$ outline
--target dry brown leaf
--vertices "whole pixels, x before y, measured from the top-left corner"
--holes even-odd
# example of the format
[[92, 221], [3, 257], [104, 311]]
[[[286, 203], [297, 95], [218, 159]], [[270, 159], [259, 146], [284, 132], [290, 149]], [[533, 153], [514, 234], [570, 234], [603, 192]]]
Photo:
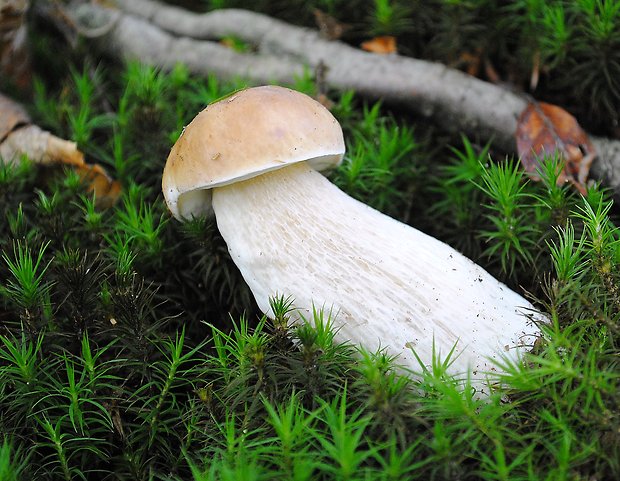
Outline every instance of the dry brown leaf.
[[397, 44], [395, 36], [380, 36], [364, 42], [361, 44], [361, 48], [366, 51], [379, 54], [390, 54], [397, 53]]
[[0, 94], [0, 158], [7, 162], [17, 162], [24, 155], [34, 162], [44, 164], [63, 164], [73, 167], [88, 185], [90, 191], [94, 192], [99, 206], [112, 206], [118, 199], [121, 192], [120, 184], [109, 177], [103, 168], [99, 164], [91, 165], [85, 163], [83, 154], [77, 147], [76, 143], [59, 138], [31, 123], [30, 118], [21, 105]]
[[122, 192], [121, 186], [119, 182], [112, 179], [102, 167], [98, 164], [91, 165], [89, 164], [84, 164], [80, 166], [75, 166], [75, 170], [79, 174], [83, 181], [87, 183], [90, 191], [94, 193], [97, 205], [101, 207], [111, 207], [119, 199]]
[[571, 182], [581, 193], [585, 193], [585, 189], [591, 164], [596, 155], [595, 149], [584, 130], [579, 125], [575, 117], [560, 107], [545, 103], [530, 103], [519, 118], [516, 133], [517, 147], [521, 162], [526, 172], [535, 180], [539, 180], [538, 171], [540, 164], [540, 160], [545, 154], [550, 155], [557, 151], [564, 163], [564, 169], [557, 182]]

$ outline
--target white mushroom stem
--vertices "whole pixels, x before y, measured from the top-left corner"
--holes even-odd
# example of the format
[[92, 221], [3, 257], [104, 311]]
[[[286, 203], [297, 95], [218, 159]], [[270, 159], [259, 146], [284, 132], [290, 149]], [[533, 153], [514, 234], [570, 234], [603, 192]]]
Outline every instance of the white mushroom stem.
[[311, 319], [312, 305], [335, 313], [334, 323], [339, 340], [350, 340], [372, 350], [385, 347], [390, 354], [399, 354], [398, 363], [419, 372], [420, 368], [412, 353], [413, 348], [425, 363], [431, 364], [433, 341], [442, 358], [446, 356], [456, 343], [458, 358], [451, 367], [452, 374], [463, 373], [469, 369], [479, 378], [495, 367], [488, 359], [504, 354], [514, 358], [523, 347], [532, 345], [539, 331], [530, 318], [532, 307], [530, 303], [448, 245], [391, 218], [350, 197], [303, 162], [267, 173], [242, 182], [214, 189], [212, 201], [219, 229], [227, 244], [232, 257], [252, 291], [262, 311], [270, 315], [269, 297], [276, 295], [292, 296], [295, 305], [307, 319]]

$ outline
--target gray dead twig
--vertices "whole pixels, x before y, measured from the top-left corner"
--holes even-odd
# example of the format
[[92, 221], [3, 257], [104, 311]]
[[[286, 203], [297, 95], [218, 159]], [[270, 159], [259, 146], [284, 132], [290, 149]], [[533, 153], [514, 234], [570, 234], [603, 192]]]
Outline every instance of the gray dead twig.
[[[94, 5], [79, 4], [70, 11], [82, 31], [98, 34], [93, 40], [101, 49], [124, 59], [138, 59], [169, 69], [179, 62], [186, 64], [191, 71], [200, 74], [210, 73], [226, 78], [241, 76], [258, 83], [276, 82], [289, 83], [309, 69], [325, 66], [325, 82], [332, 88], [343, 90], [352, 89], [361, 95], [406, 107], [453, 132], [461, 132], [483, 141], [491, 140], [496, 147], [510, 153], [517, 151], [514, 136], [518, 117], [529, 102], [526, 97], [437, 63], [396, 55], [379, 55], [365, 52], [338, 41], [326, 40], [316, 31], [291, 25], [264, 15], [243, 10], [229, 9], [197, 14], [151, 0], [117, 0], [117, 10]], [[593, 137], [592, 141], [599, 155], [592, 167], [592, 174], [614, 190], [620, 193], [620, 141]], [[240, 54], [218, 43], [218, 38], [233, 35], [253, 45], [256, 52]]]

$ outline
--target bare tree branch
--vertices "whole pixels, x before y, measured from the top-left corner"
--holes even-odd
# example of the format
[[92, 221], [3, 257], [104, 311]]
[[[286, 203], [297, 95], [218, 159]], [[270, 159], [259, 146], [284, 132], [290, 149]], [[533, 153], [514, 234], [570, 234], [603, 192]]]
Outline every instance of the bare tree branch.
[[[290, 83], [307, 68], [314, 69], [323, 64], [327, 68], [325, 80], [330, 87], [343, 90], [352, 89], [362, 95], [405, 107], [432, 120], [451, 132], [460, 132], [484, 140], [492, 139], [494, 145], [507, 152], [517, 151], [514, 136], [518, 118], [529, 102], [526, 97], [437, 63], [396, 55], [377, 55], [354, 48], [342, 42], [323, 39], [316, 31], [291, 25], [264, 15], [243, 10], [229, 9], [197, 14], [151, 0], [117, 0], [118, 11], [94, 5], [80, 5], [72, 10], [77, 23], [86, 33], [97, 32], [96, 43], [109, 53], [126, 59], [135, 58], [168, 68], [179, 62], [186, 64], [191, 71], [201, 74], [211, 73], [226, 78], [241, 76], [260, 83], [271, 82]], [[599, 156], [592, 168], [593, 175], [604, 180], [607, 185], [620, 193], [620, 141], [592, 137]], [[232, 34], [253, 45], [257, 53], [246, 54], [238, 53], [213, 41]]]

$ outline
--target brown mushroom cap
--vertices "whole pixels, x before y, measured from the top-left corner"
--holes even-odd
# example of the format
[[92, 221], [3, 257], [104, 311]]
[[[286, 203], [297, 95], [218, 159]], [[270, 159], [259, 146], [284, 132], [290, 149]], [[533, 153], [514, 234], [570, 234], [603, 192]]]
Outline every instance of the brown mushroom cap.
[[211, 211], [211, 194], [210, 189], [248, 179], [293, 163], [307, 161], [314, 169], [321, 170], [336, 166], [341, 162], [345, 149], [342, 130], [336, 119], [323, 105], [306, 95], [290, 89], [274, 86], [263, 86], [243, 90], [210, 105], [198, 114], [185, 129], [169, 154], [162, 178], [162, 190], [168, 206], [173, 215], [178, 218], [197, 216]]

